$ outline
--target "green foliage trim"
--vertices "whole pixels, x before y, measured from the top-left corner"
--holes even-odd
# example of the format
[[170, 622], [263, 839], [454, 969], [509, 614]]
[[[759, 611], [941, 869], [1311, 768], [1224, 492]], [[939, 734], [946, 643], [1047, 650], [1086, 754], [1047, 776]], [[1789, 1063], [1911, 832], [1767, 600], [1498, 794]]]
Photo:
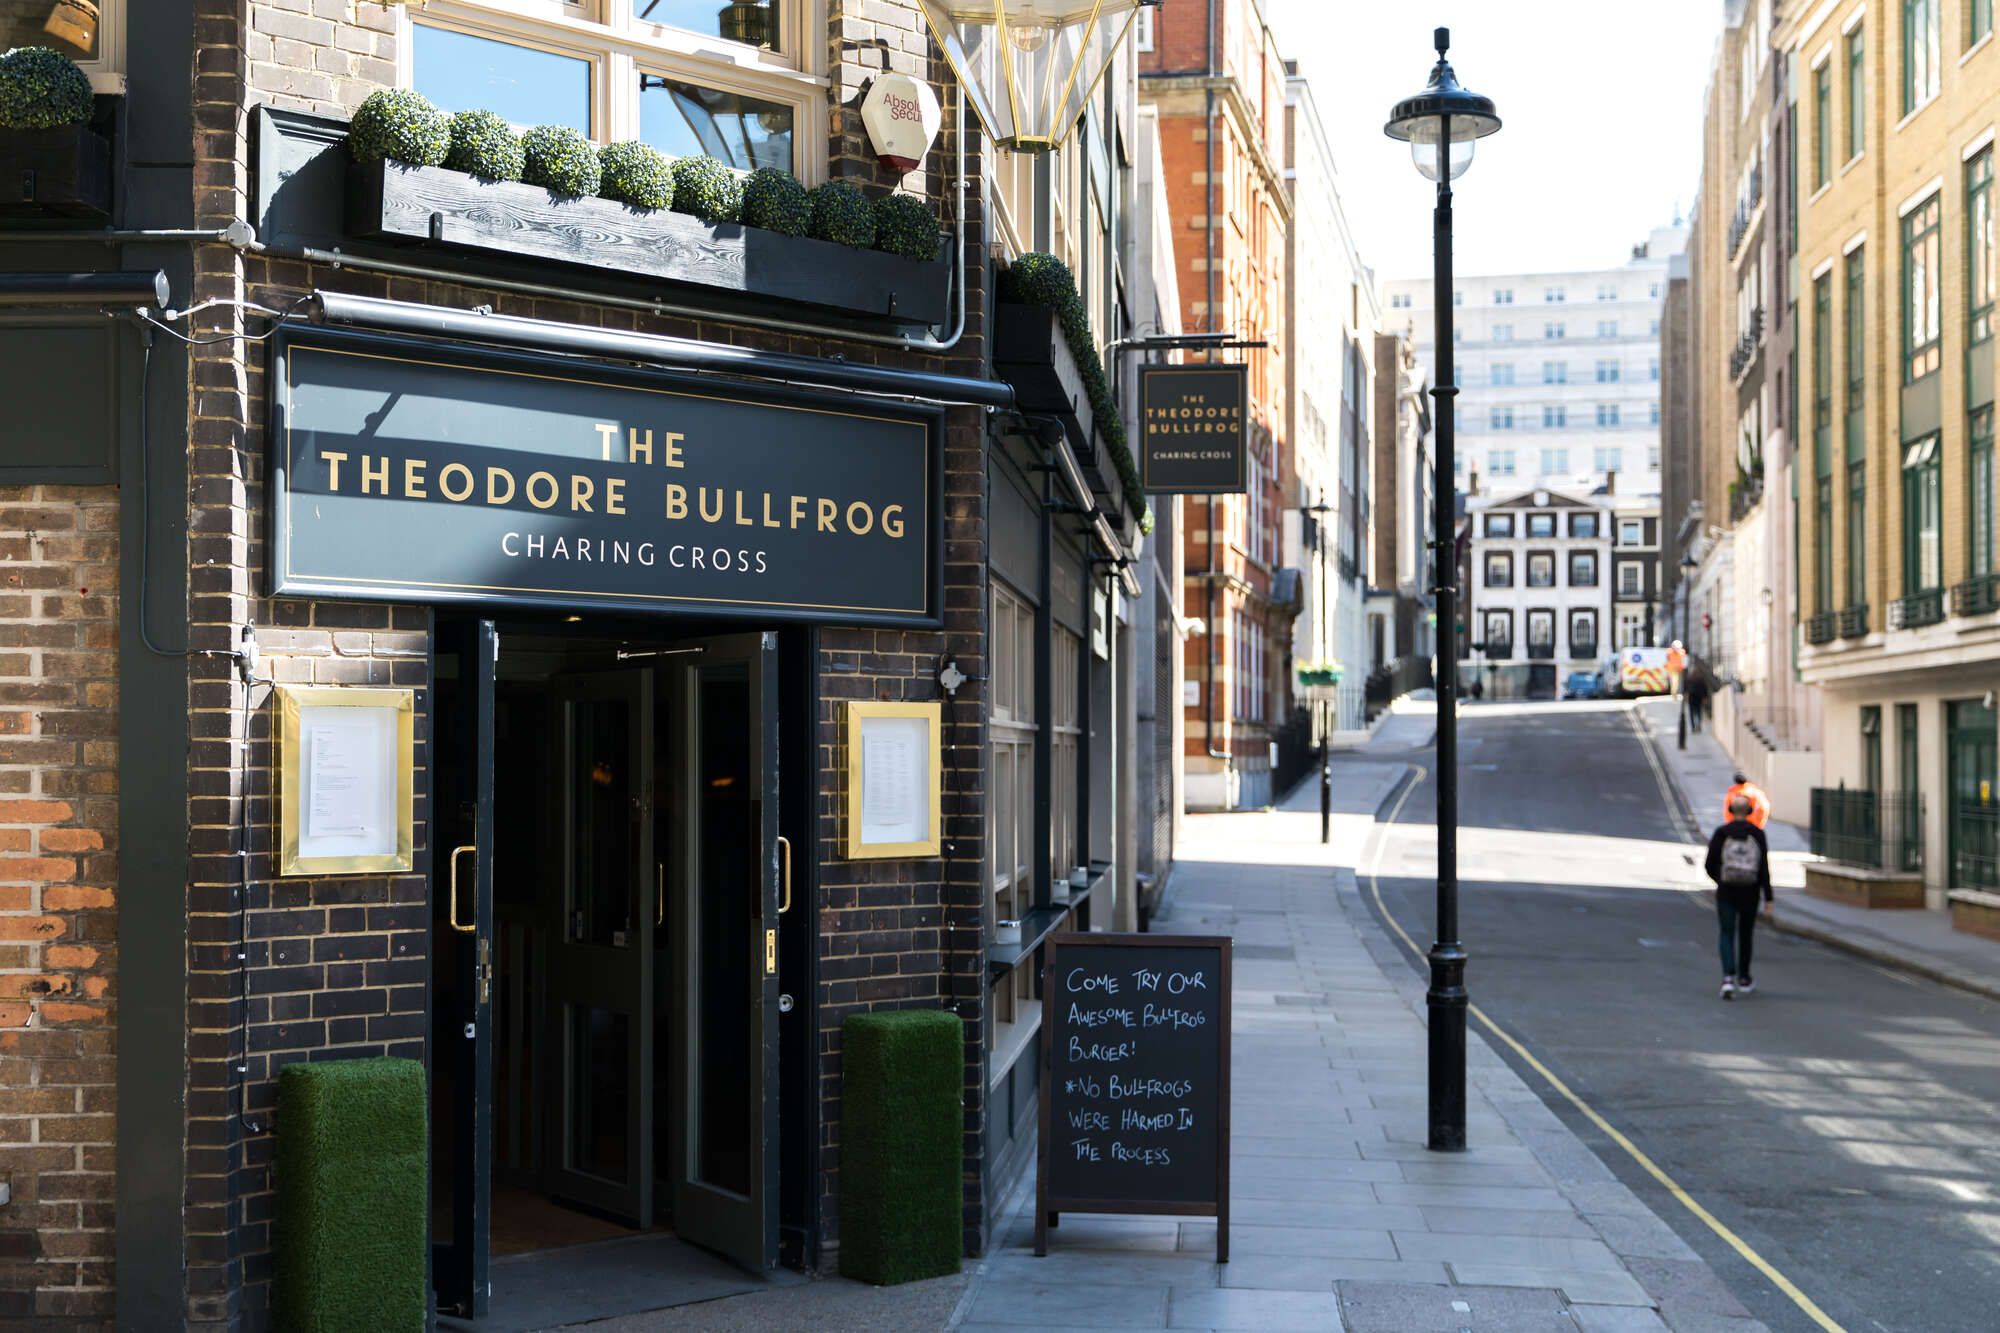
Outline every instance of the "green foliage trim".
[[471, 110], [457, 113], [449, 121], [449, 147], [442, 165], [449, 169], [496, 181], [520, 181], [526, 157], [521, 140], [504, 119], [491, 111]]
[[597, 194], [601, 180], [601, 169], [597, 152], [593, 145], [575, 129], [565, 126], [543, 125], [528, 130], [523, 137], [525, 157], [522, 179], [528, 184], [541, 186], [563, 196], [588, 196]]
[[88, 78], [71, 59], [45, 45], [15, 48], [0, 56], [0, 127], [30, 129], [78, 126], [88, 123], [94, 114], [94, 95]]
[[998, 299], [1011, 303], [1052, 307], [1085, 386], [1095, 427], [1109, 445], [1129, 507], [1140, 517], [1141, 532], [1151, 532], [1152, 518], [1122, 417], [1111, 391], [1085, 308], [1069, 268], [1052, 254], [1037, 252], [1022, 256], [999, 275]]
[[920, 262], [934, 261], [938, 256], [939, 230], [936, 215], [927, 201], [907, 194], [893, 193], [877, 199], [874, 204], [876, 230], [875, 249]]
[[641, 141], [626, 141], [605, 146], [599, 153], [602, 176], [599, 193], [602, 197], [627, 203], [643, 209], [664, 209], [671, 205], [674, 194], [674, 181], [669, 160], [654, 147]]
[[801, 237], [810, 234], [813, 213], [812, 198], [805, 186], [789, 173], [777, 168], [765, 167], [753, 172], [744, 184], [742, 212], [743, 221], [748, 225], [790, 236]]
[[872, 204], [859, 188], [846, 180], [832, 180], [812, 190], [812, 236], [818, 239], [861, 249], [872, 248], [876, 234], [876, 215]]
[[348, 142], [351, 155], [360, 163], [387, 159], [418, 166], [443, 165], [451, 143], [451, 119], [420, 94], [408, 89], [382, 89], [370, 94], [355, 112], [351, 122]]
[[743, 188], [741, 179], [716, 158], [704, 154], [677, 159], [672, 165], [673, 188], [672, 207], [674, 211], [695, 216], [712, 225], [739, 221], [742, 213]]

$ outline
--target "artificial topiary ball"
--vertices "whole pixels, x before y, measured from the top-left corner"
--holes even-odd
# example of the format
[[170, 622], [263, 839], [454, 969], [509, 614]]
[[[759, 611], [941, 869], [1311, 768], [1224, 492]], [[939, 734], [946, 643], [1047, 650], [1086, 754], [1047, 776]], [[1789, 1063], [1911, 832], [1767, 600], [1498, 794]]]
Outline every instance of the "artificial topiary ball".
[[677, 159], [672, 166], [674, 185], [672, 207], [674, 211], [693, 215], [712, 225], [738, 221], [742, 212], [743, 189], [741, 180], [720, 161], [706, 154]]
[[873, 204], [876, 230], [875, 249], [918, 261], [930, 261], [937, 258], [940, 233], [936, 217], [927, 201], [906, 194], [896, 193], [877, 199]]
[[356, 161], [365, 162], [388, 159], [412, 165], [431, 166], [443, 164], [450, 146], [451, 119], [416, 91], [404, 89], [383, 89], [370, 94], [355, 112], [350, 128], [349, 149]]
[[596, 195], [601, 181], [601, 167], [596, 149], [581, 133], [567, 126], [542, 125], [532, 128], [523, 135], [524, 163], [522, 178], [526, 183], [542, 186], [563, 197]]
[[54, 49], [42, 46], [15, 48], [0, 56], [0, 126], [12, 128], [51, 128], [86, 124], [94, 115], [94, 99], [89, 79], [73, 61]]
[[520, 138], [498, 114], [484, 110], [461, 111], [451, 117], [449, 125], [449, 147], [443, 163], [447, 168], [494, 181], [517, 181], [521, 179], [525, 157]]
[[606, 146], [598, 153], [603, 177], [598, 191], [602, 197], [625, 202], [644, 209], [664, 209], [671, 205], [674, 195], [674, 184], [671, 167], [667, 158], [651, 145], [640, 141], [626, 141]]
[[811, 195], [801, 183], [789, 173], [777, 168], [765, 167], [753, 172], [744, 184], [742, 215], [745, 224], [790, 236], [806, 236], [810, 231], [813, 212]]
[[836, 180], [824, 183], [812, 191], [812, 234], [815, 238], [856, 248], [869, 248], [875, 241], [876, 223], [874, 207], [860, 189], [848, 181]]

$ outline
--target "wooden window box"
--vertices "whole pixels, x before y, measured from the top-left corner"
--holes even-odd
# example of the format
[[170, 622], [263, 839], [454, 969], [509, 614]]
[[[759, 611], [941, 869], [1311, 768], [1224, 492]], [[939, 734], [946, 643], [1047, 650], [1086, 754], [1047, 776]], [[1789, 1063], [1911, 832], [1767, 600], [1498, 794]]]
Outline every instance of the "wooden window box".
[[0, 129], [0, 221], [61, 218], [97, 222], [108, 221], [112, 210], [112, 168], [110, 143], [90, 126], [68, 126], [48, 129]]
[[347, 228], [350, 235], [401, 244], [442, 247], [637, 276], [911, 324], [943, 324], [949, 307], [949, 265], [941, 260], [922, 261], [734, 224], [712, 226], [690, 215], [637, 208], [599, 197], [562, 198], [539, 186], [489, 181], [443, 168], [376, 162], [347, 167]]
[[1051, 415], [1062, 421], [1087, 485], [1102, 499], [1115, 524], [1123, 509], [1123, 485], [1109, 445], [1096, 426], [1083, 376], [1064, 336], [1056, 311], [1050, 306], [1002, 302], [995, 306], [993, 357], [996, 375], [1014, 386], [1020, 411], [1034, 415]]

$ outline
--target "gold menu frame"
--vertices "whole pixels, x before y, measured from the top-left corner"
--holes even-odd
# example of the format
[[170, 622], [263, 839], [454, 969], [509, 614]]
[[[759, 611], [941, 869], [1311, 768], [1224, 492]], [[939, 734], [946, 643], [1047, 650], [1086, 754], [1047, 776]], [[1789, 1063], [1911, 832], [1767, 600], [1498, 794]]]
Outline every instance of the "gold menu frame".
[[[846, 704], [842, 736], [846, 754], [846, 772], [844, 855], [849, 859], [926, 858], [941, 855], [942, 781], [942, 705], [937, 702], [900, 703], [852, 700]], [[862, 732], [870, 720], [919, 718], [926, 720], [928, 736], [928, 805], [930, 838], [925, 841], [901, 843], [864, 843], [861, 838], [863, 799]]]
[[[278, 875], [291, 876], [410, 872], [414, 867], [414, 729], [415, 693], [414, 689], [331, 686], [278, 686], [275, 691], [279, 699], [278, 802]], [[301, 856], [302, 730], [303, 710], [331, 707], [394, 711], [396, 717], [394, 742], [396, 847], [391, 853], [339, 856]]]

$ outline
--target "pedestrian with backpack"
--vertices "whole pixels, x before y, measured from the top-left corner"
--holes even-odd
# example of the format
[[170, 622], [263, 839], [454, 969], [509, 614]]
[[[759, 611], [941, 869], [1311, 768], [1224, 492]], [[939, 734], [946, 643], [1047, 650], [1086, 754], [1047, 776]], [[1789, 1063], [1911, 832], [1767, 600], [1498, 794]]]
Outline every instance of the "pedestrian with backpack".
[[1724, 975], [1719, 996], [1726, 1001], [1756, 991], [1751, 971], [1754, 926], [1760, 908], [1768, 920], [1772, 913], [1773, 896], [1765, 832], [1750, 820], [1754, 805], [1749, 796], [1738, 792], [1728, 802], [1729, 821], [1716, 829], [1709, 843], [1705, 866], [1707, 875], [1715, 882], [1719, 929], [1719, 950]]

